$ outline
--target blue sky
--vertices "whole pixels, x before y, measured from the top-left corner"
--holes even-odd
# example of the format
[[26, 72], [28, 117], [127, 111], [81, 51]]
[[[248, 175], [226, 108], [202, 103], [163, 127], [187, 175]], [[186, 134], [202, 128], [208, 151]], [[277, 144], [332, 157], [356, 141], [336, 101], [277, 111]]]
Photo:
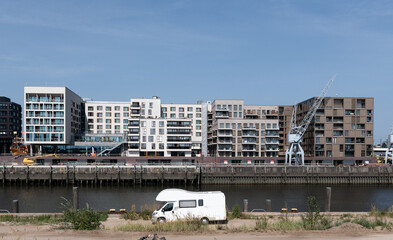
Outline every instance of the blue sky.
[[392, 101], [393, 83], [393, 1], [259, 1], [204, 0], [191, 1], [8, 1], [2, 0], [0, 6], [0, 95], [6, 95], [18, 103], [23, 103], [23, 85], [66, 86], [82, 96], [100, 100], [127, 101], [132, 97], [150, 97], [157, 94], [165, 103], [193, 103], [199, 100], [211, 100], [221, 98], [244, 99], [246, 104], [293, 104], [318, 94], [332, 75], [338, 75], [327, 95], [375, 97], [375, 139], [386, 138], [393, 121]]

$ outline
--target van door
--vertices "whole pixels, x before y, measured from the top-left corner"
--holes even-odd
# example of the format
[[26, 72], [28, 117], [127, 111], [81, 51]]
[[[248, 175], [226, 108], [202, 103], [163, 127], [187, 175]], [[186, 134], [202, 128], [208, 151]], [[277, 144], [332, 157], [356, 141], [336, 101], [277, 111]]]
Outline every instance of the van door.
[[174, 212], [174, 203], [172, 202], [168, 202], [162, 209], [164, 217], [165, 217], [166, 221], [172, 221], [176, 220], [176, 218]]

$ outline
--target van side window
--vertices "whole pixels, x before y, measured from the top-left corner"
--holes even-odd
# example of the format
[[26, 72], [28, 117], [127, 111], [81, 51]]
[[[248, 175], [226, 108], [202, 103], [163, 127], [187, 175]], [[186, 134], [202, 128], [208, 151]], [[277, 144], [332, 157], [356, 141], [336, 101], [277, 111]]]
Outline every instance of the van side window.
[[203, 199], [199, 199], [198, 202], [198, 206], [203, 206]]
[[196, 206], [196, 200], [180, 200], [179, 203], [179, 208], [195, 208]]
[[166, 211], [172, 211], [173, 207], [173, 203], [168, 203], [164, 208], [163, 210]]

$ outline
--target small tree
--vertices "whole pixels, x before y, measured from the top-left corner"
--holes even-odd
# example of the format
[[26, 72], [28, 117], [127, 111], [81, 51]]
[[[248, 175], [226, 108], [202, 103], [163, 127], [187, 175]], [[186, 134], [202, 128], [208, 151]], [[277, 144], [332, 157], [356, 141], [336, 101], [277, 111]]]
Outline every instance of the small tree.
[[329, 219], [326, 218], [320, 214], [320, 210], [319, 205], [315, 196], [309, 196], [307, 199], [307, 212], [305, 216], [302, 216], [303, 225], [304, 229], [309, 230], [321, 230], [330, 228], [330, 223]]

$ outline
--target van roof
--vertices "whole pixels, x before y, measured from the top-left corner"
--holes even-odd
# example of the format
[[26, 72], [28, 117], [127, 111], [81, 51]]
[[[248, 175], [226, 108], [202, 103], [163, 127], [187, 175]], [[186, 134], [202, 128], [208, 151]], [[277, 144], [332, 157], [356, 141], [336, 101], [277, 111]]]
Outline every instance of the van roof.
[[204, 195], [225, 195], [220, 191], [214, 191], [198, 192], [194, 192], [181, 189], [164, 189], [166, 190], [162, 190], [158, 195], [157, 194], [156, 201], [176, 201], [183, 198], [189, 198]]

